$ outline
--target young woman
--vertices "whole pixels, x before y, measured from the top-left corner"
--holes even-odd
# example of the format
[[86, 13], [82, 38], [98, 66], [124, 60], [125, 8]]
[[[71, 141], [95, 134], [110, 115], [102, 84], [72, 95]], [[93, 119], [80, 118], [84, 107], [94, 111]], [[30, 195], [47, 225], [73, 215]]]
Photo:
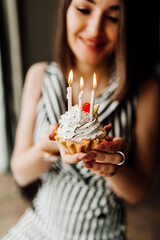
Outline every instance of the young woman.
[[[30, 68], [27, 74], [23, 92], [21, 113], [18, 125], [11, 165], [15, 179], [20, 186], [25, 186], [40, 177], [42, 184], [33, 203], [33, 208], [27, 210], [16, 226], [15, 225], [2, 240], [15, 239], [31, 240], [35, 239], [74, 240], [125, 240], [126, 224], [122, 200], [132, 203], [136, 203], [142, 199], [150, 186], [155, 156], [159, 122], [159, 89], [157, 83], [146, 77], [143, 70], [139, 68], [140, 51], [136, 59], [136, 50], [141, 48], [140, 37], [133, 35], [140, 40], [133, 40], [130, 34], [133, 27], [127, 1], [121, 0], [59, 0], [60, 7], [57, 29], [57, 38], [55, 55], [56, 63], [37, 63]], [[49, 132], [57, 128], [57, 124], [61, 114], [67, 110], [66, 97], [67, 75], [71, 67], [74, 71], [73, 92], [73, 105], [78, 104], [79, 83], [80, 75], [85, 78], [85, 89], [84, 102], [89, 102], [92, 88], [92, 76], [95, 71], [98, 79], [96, 94], [96, 102], [100, 103], [99, 118], [102, 125], [114, 136], [113, 141], [97, 145], [96, 150], [85, 153], [68, 154], [54, 141], [49, 140]], [[51, 161], [60, 154], [59, 161]], [[113, 124], [111, 128], [109, 123]]]

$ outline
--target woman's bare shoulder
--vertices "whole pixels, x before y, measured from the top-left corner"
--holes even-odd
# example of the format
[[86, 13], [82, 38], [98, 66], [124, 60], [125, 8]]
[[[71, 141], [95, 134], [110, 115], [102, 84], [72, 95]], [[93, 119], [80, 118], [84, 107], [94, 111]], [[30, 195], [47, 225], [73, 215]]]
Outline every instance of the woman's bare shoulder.
[[157, 115], [159, 111], [160, 93], [160, 85], [155, 80], [149, 79], [141, 86], [141, 88], [139, 94], [138, 106], [137, 111], [140, 116], [141, 116], [143, 120], [145, 115], [146, 119], [147, 122], [147, 119], [150, 119], [151, 122], [151, 118]]
[[24, 92], [33, 93], [36, 98], [40, 96], [41, 92], [41, 88], [43, 80], [44, 73], [48, 65], [48, 63], [46, 62], [39, 62], [34, 64], [33, 64], [29, 69], [26, 75], [25, 81], [24, 84]]
[[152, 176], [153, 166], [154, 166], [155, 154], [157, 150], [156, 148], [158, 140], [159, 125], [160, 117], [160, 110], [159, 106], [160, 98], [160, 89], [159, 85], [156, 81], [149, 79], [142, 86], [139, 93], [139, 97], [136, 116], [135, 132], [135, 144], [136, 142], [135, 152], [136, 158], [135, 156], [135, 161], [140, 170], [146, 174], [146, 176], [150, 177]]
[[157, 97], [159, 96], [160, 86], [160, 85], [156, 80], [152, 79], [147, 79], [142, 85], [140, 89], [140, 98], [142, 98], [148, 95]]
[[140, 91], [137, 109], [136, 120], [136, 130], [138, 138], [140, 140], [143, 136], [146, 140], [151, 138], [152, 135], [152, 142], [155, 142], [157, 137], [157, 132], [159, 131], [160, 111], [159, 105], [160, 101], [160, 87], [159, 83], [154, 80], [150, 79], [149, 78], [142, 86]]
[[41, 96], [41, 88], [44, 76], [44, 74], [45, 70], [48, 65], [48, 63], [44, 62], [40, 63], [37, 63], [31, 66], [27, 72], [24, 84], [22, 95], [21, 109], [19, 121], [19, 125], [26, 125], [26, 121], [30, 122], [30, 125], [34, 125], [33, 124], [35, 120], [35, 116], [36, 112], [37, 104]]

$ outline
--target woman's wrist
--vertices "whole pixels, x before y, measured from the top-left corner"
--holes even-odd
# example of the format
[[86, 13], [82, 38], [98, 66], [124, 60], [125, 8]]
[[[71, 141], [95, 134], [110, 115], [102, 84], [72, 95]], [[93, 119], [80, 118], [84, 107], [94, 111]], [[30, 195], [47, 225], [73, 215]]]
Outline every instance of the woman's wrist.
[[36, 146], [41, 155], [43, 160], [47, 162], [53, 162], [53, 163], [58, 161], [60, 157], [60, 155], [58, 151], [56, 149], [55, 153], [53, 150], [52, 152], [48, 150], [48, 151], [45, 149], [43, 147], [41, 142], [37, 142], [39, 143], [36, 143]]
[[55, 154], [51, 154], [47, 152], [45, 152], [44, 151], [43, 156], [44, 161], [49, 162], [50, 162], [54, 163], [58, 161], [60, 157], [60, 155]]

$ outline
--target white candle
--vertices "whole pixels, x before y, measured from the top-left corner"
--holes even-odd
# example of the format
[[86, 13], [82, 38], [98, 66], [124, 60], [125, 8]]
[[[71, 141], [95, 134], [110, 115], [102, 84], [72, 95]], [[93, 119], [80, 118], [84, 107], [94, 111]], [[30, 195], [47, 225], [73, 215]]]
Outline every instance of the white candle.
[[91, 93], [91, 97], [90, 110], [90, 119], [92, 122], [93, 118], [94, 104], [95, 102], [95, 90], [93, 89]]
[[71, 109], [72, 103], [72, 87], [70, 86], [68, 87], [67, 88], [67, 92], [68, 106], [68, 111], [72, 110]]
[[80, 79], [80, 84], [81, 90], [79, 94], [79, 101], [78, 116], [78, 121], [80, 121], [82, 116], [82, 109], [83, 97], [83, 93], [84, 81], [82, 76]]
[[96, 74], [94, 72], [93, 79], [93, 89], [91, 93], [90, 109], [90, 119], [92, 122], [93, 118], [94, 107], [95, 99], [95, 89], [97, 86]]
[[72, 89], [71, 85], [73, 81], [73, 71], [71, 70], [69, 74], [68, 81], [69, 87], [67, 87], [67, 92], [68, 106], [68, 111], [71, 111], [72, 103]]

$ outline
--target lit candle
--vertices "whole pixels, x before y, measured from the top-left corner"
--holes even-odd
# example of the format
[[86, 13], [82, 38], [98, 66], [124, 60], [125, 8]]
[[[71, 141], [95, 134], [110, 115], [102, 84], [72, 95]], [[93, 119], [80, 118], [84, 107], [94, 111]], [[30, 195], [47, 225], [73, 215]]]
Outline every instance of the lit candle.
[[91, 93], [91, 97], [90, 108], [90, 119], [92, 122], [93, 118], [94, 105], [95, 101], [95, 90], [97, 86], [96, 74], [94, 72], [93, 79], [93, 89]]
[[78, 117], [78, 121], [80, 121], [82, 116], [82, 109], [83, 97], [83, 93], [84, 81], [82, 76], [80, 79], [80, 86], [81, 90], [79, 94], [79, 102]]
[[68, 106], [68, 111], [70, 111], [72, 106], [72, 89], [71, 85], [73, 81], [73, 71], [71, 70], [69, 74], [68, 81], [69, 87], [67, 87], [67, 92]]

